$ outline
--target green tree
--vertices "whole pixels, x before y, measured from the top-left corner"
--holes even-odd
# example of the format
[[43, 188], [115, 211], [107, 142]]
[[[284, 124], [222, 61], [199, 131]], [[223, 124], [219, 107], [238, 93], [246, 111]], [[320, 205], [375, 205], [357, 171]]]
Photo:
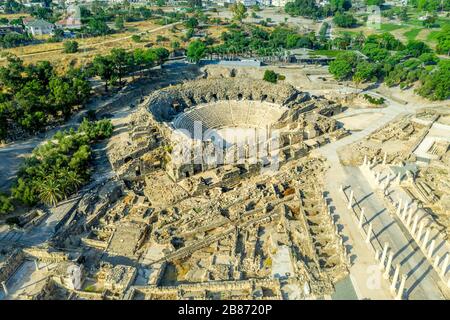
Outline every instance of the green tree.
[[233, 14], [233, 20], [239, 21], [240, 23], [248, 16], [247, 11], [247, 9], [243, 3], [235, 3], [230, 6], [230, 9]]
[[131, 37], [132, 41], [136, 42], [137, 43], [141, 42], [141, 36], [137, 35], [132, 35]]
[[198, 27], [199, 23], [198, 19], [194, 17], [189, 18], [185, 23], [185, 25], [187, 28], [191, 28], [194, 29]]
[[285, 3], [285, 12], [292, 16], [302, 16], [316, 19], [324, 16], [324, 10], [318, 6], [315, 0], [296, 0]]
[[105, 83], [105, 92], [107, 92], [109, 83], [114, 79], [116, 75], [115, 72], [114, 63], [110, 57], [98, 55], [94, 58], [93, 63], [93, 67], [95, 71], [95, 74], [99, 76]]
[[336, 79], [340, 80], [344, 80], [350, 78], [353, 74], [354, 68], [356, 67], [358, 60], [356, 54], [352, 52], [345, 52], [337, 55], [335, 60], [330, 63], [329, 68], [330, 73], [333, 74]]
[[202, 41], [198, 40], [194, 40], [188, 45], [187, 52], [187, 58], [191, 61], [197, 63], [203, 58], [206, 52], [206, 47], [204, 43]]
[[92, 18], [88, 23], [87, 29], [90, 34], [94, 36], [106, 35], [111, 31], [105, 21], [102, 20], [97, 18]]
[[434, 100], [445, 100], [450, 99], [450, 60], [441, 60], [436, 68], [433, 72], [424, 74], [423, 78], [421, 80], [422, 85], [417, 91], [418, 94], [429, 99]]
[[278, 74], [272, 70], [265, 70], [264, 74], [263, 79], [264, 80], [271, 83], [277, 83], [278, 78]]
[[376, 64], [365, 61], [361, 61], [363, 62], [358, 63], [356, 67], [356, 70], [353, 76], [353, 81], [356, 83], [362, 83], [368, 81], [376, 80], [377, 66]]
[[74, 53], [78, 52], [78, 42], [76, 41], [72, 41], [68, 40], [70, 41], [65, 41], [63, 45], [64, 49], [64, 53]]
[[365, 1], [366, 5], [371, 6], [371, 5], [380, 6], [384, 4], [385, 2], [385, 0], [367, 0]]
[[42, 203], [53, 206], [57, 204], [64, 196], [63, 192], [62, 192], [60, 184], [55, 178], [56, 177], [50, 177], [45, 180], [41, 182], [38, 182], [39, 186], [39, 198]]
[[117, 30], [121, 30], [124, 29], [124, 21], [123, 17], [119, 16], [118, 16], [115, 18], [114, 25]]
[[119, 83], [122, 83], [122, 78], [126, 75], [132, 64], [132, 57], [125, 49], [119, 48], [115, 48], [111, 50], [111, 52], [110, 57], [115, 70], [114, 72], [117, 76], [119, 79]]
[[14, 208], [9, 197], [6, 195], [2, 193], [0, 193], [0, 215], [3, 214], [9, 213], [9, 212], [13, 211]]
[[356, 26], [357, 25], [357, 21], [355, 17], [353, 15], [346, 13], [340, 14], [342, 13], [337, 13], [333, 19], [333, 21], [337, 26], [345, 28], [351, 28]]
[[436, 51], [439, 53], [443, 54], [450, 55], [450, 24], [445, 24], [442, 28], [437, 37], [437, 44]]

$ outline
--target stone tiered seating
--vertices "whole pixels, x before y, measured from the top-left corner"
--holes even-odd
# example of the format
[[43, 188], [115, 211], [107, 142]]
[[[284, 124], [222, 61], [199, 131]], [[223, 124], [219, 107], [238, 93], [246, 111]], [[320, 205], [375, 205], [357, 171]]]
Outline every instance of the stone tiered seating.
[[215, 129], [229, 127], [263, 127], [276, 121], [281, 117], [286, 109], [269, 103], [256, 101], [231, 101], [218, 101], [213, 103], [203, 104], [190, 109], [188, 111], [181, 114], [174, 120], [173, 124], [175, 128], [188, 130], [192, 135], [194, 128], [194, 122], [199, 120], [202, 124], [202, 128], [203, 132], [209, 129]]

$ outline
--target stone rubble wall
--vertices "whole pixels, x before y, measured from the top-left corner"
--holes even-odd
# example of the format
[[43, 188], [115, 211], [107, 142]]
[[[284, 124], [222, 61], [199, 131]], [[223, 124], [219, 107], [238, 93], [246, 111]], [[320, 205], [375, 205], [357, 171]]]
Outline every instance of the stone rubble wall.
[[25, 259], [25, 255], [23, 251], [19, 249], [15, 249], [11, 254], [4, 262], [0, 267], [0, 283], [4, 281], [6, 281], [11, 277], [24, 261]]

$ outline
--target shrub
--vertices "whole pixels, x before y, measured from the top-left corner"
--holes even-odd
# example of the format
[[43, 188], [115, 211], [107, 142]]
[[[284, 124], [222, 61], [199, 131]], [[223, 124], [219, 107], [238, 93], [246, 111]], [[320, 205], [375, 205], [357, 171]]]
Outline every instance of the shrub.
[[277, 83], [278, 77], [277, 73], [272, 70], [266, 70], [264, 74], [263, 79], [264, 80], [268, 82], [275, 83]]
[[78, 52], [78, 42], [76, 41], [67, 41], [63, 43], [64, 49], [64, 53], [74, 53]]

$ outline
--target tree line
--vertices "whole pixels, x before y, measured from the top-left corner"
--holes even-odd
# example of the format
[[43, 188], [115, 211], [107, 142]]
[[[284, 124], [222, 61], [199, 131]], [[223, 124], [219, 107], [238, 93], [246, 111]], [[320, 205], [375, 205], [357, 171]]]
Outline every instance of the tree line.
[[111, 84], [122, 83], [123, 78], [131, 74], [141, 76], [150, 68], [163, 63], [169, 56], [168, 50], [161, 48], [139, 49], [128, 51], [121, 49], [113, 49], [109, 55], [97, 55], [91, 64], [82, 69], [78, 68], [71, 68], [62, 75], [57, 74], [53, 65], [47, 61], [41, 61], [35, 64], [24, 65], [22, 60], [14, 56], [7, 56], [7, 65], [0, 68], [0, 84], [3, 89], [0, 93], [0, 140], [13, 137], [19, 129], [31, 133], [35, 133], [42, 130], [50, 123], [67, 119], [72, 113], [75, 107], [85, 105], [91, 96], [91, 86], [88, 78], [98, 76], [105, 82], [105, 92]]
[[338, 54], [335, 60], [330, 63], [329, 70], [337, 80], [351, 80], [357, 84], [368, 82], [383, 82], [388, 86], [399, 86], [403, 89], [413, 86], [418, 81], [420, 85], [415, 91], [420, 95], [432, 100], [444, 100], [450, 98], [450, 61], [438, 58], [431, 48], [423, 42], [414, 40], [404, 44], [389, 33], [384, 33], [379, 35], [371, 35], [366, 38], [360, 35], [357, 40], [354, 36], [347, 44], [346, 50], [353, 49], [362, 52], [367, 58], [367, 60], [354, 52], [345, 52]]
[[31, 157], [27, 158], [18, 173], [16, 182], [11, 189], [11, 196], [0, 195], [0, 213], [6, 213], [13, 210], [11, 199], [30, 206], [40, 203], [54, 205], [77, 191], [89, 181], [91, 170], [92, 150], [91, 145], [97, 141], [110, 137], [113, 131], [113, 127], [110, 120], [103, 120], [92, 122], [85, 119], [76, 130], [72, 129], [58, 132], [48, 141], [33, 150]]

